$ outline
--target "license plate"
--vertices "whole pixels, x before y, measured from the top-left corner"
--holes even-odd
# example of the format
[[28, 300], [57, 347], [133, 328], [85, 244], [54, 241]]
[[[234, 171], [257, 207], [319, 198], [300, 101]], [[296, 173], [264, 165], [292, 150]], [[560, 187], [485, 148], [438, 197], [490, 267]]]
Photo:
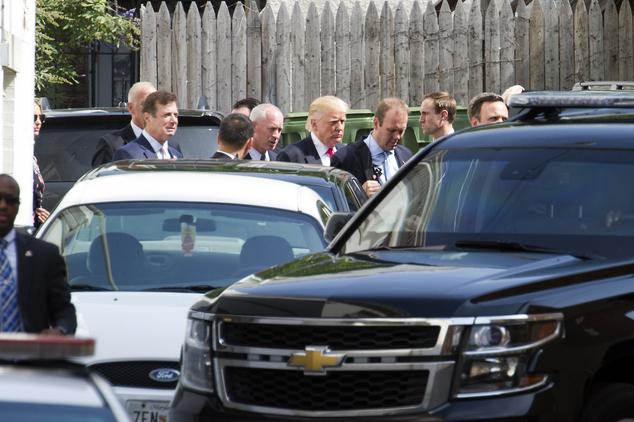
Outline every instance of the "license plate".
[[130, 415], [132, 422], [169, 422], [168, 418], [169, 408], [169, 402], [143, 401], [127, 401], [127, 410]]

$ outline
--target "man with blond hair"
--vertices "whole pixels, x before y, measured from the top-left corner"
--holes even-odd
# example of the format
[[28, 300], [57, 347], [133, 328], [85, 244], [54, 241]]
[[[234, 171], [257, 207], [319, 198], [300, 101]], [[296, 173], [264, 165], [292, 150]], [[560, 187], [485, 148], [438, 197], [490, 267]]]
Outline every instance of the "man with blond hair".
[[404, 163], [412, 157], [412, 151], [402, 145], [398, 145], [407, 127], [409, 111], [408, 106], [401, 100], [397, 98], [388, 98], [381, 101], [376, 109], [373, 121], [373, 130], [368, 136], [364, 136], [354, 143], [341, 148], [333, 156], [331, 162], [332, 166], [348, 171], [357, 177], [368, 197], [374, 195], [382, 185], [393, 176]]
[[455, 119], [457, 108], [455, 99], [447, 92], [433, 92], [424, 96], [421, 104], [419, 121], [421, 124], [423, 134], [432, 136], [434, 141], [455, 131], [452, 125]]
[[306, 129], [310, 131], [309, 136], [286, 147], [278, 154], [277, 161], [319, 164], [327, 166], [331, 166], [331, 157], [337, 150], [337, 146], [342, 141], [345, 125], [346, 117], [349, 107], [345, 102], [333, 96], [325, 96], [315, 99], [310, 106], [306, 125]]

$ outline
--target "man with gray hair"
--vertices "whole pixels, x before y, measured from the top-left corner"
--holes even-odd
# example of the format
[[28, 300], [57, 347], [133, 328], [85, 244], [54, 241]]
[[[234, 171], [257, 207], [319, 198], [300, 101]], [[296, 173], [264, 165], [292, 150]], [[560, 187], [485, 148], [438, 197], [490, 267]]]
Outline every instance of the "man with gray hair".
[[251, 111], [250, 118], [253, 124], [254, 130], [252, 147], [244, 158], [245, 159], [265, 161], [275, 161], [278, 155], [273, 151], [278, 143], [282, 133], [284, 117], [281, 111], [275, 105], [268, 103], [264, 103], [257, 106]]
[[[116, 150], [138, 138], [143, 130], [144, 126], [143, 109], [143, 105], [148, 95], [156, 91], [156, 89], [151, 82], [138, 82], [133, 85], [129, 91], [128, 96], [127, 108], [132, 118], [130, 123], [124, 128], [118, 131], [102, 136], [98, 141], [95, 153], [92, 158], [92, 168], [111, 162], [114, 154]], [[174, 140], [170, 140], [170, 146], [180, 152], [180, 146]]]
[[342, 100], [333, 96], [322, 96], [313, 101], [309, 108], [309, 113], [306, 124], [306, 129], [310, 131], [309, 136], [286, 147], [278, 154], [277, 160], [280, 161], [315, 164], [330, 166], [330, 157], [336, 152], [338, 143], [342, 142], [345, 125], [346, 115], [350, 107]]

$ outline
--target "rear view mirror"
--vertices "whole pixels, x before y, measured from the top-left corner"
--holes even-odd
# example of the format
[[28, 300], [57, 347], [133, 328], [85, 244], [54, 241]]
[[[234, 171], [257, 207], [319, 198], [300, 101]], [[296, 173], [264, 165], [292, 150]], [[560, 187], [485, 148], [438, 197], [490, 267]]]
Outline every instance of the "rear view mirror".
[[181, 222], [185, 222], [195, 227], [197, 233], [206, 232], [212, 232], [216, 231], [216, 224], [214, 220], [208, 219], [197, 218], [195, 222], [193, 222], [193, 217], [189, 215], [184, 215], [179, 218], [168, 219], [164, 220], [162, 227], [163, 231], [170, 232], [181, 232]]
[[335, 212], [330, 215], [325, 227], [324, 236], [325, 240], [329, 243], [334, 239], [347, 223], [354, 215], [354, 213]]

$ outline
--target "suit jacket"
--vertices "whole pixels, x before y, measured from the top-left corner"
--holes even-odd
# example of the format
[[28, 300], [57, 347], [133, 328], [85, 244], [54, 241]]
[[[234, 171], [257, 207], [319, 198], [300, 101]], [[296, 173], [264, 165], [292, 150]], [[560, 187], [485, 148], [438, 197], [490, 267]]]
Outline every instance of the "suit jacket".
[[25, 332], [32, 333], [39, 333], [44, 329], [60, 327], [68, 334], [74, 334], [77, 326], [75, 308], [72, 304], [69, 286], [66, 280], [66, 266], [55, 245], [46, 242], [27, 235], [16, 233], [16, 241], [18, 276], [17, 282], [18, 288], [18, 300], [21, 322]]
[[[96, 149], [92, 159], [92, 167], [94, 168], [100, 165], [113, 161], [113, 156], [117, 149], [133, 141], [137, 138], [130, 122], [124, 129], [102, 136], [98, 141]], [[180, 146], [177, 142], [170, 140], [170, 146], [180, 152], [181, 151]]]
[[[346, 145], [335, 152], [331, 158], [331, 166], [347, 171], [356, 177], [362, 186], [368, 179], [367, 174], [372, 174], [372, 160], [368, 146], [363, 150], [368, 152], [365, 161], [370, 164], [364, 168], [362, 159], [358, 149], [351, 145]], [[397, 145], [395, 152], [396, 157], [399, 168], [414, 155], [407, 147]], [[364, 136], [356, 142], [363, 142], [368, 136]]]
[[219, 151], [216, 151], [212, 156], [211, 158], [214, 159], [223, 160], [228, 160], [226, 161], [234, 160], [231, 158], [227, 155], [226, 154]]
[[[141, 134], [137, 139], [116, 150], [116, 151], [113, 157], [113, 161], [128, 159], [132, 159], [159, 158], [153, 149], [148, 140]], [[172, 158], [183, 158], [181, 153], [171, 146], [168, 146], [168, 150]]]
[[291, 144], [284, 148], [277, 156], [277, 161], [316, 164], [322, 165], [321, 158], [316, 149], [310, 134], [309, 136], [301, 140]]
[[[278, 154], [273, 151], [268, 151], [270, 161], [278, 161], [277, 158]], [[243, 159], [246, 160], [253, 160], [253, 159], [250, 155], [250, 153], [247, 153]]]

